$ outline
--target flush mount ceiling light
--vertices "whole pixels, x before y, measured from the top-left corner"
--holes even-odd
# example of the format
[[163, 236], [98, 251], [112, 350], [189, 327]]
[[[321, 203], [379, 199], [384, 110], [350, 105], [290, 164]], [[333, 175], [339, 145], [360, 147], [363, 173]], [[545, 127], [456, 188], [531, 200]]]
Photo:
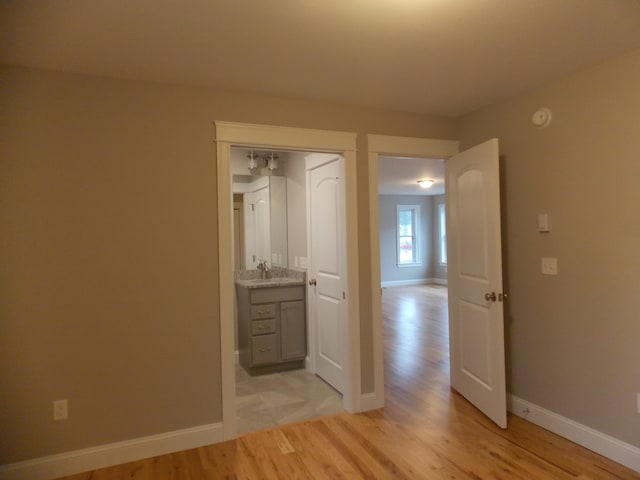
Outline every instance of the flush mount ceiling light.
[[432, 180], [419, 180], [417, 182], [421, 188], [426, 189], [432, 187], [435, 182]]

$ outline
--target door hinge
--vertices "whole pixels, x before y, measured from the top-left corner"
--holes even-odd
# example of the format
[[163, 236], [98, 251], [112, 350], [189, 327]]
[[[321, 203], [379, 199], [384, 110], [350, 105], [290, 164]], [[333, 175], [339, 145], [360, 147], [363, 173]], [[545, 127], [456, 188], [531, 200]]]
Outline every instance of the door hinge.
[[253, 204], [251, 204], [251, 210], [254, 211], [255, 211], [255, 205]]
[[343, 299], [346, 299], [346, 295], [344, 291], [343, 290], [342, 295]]

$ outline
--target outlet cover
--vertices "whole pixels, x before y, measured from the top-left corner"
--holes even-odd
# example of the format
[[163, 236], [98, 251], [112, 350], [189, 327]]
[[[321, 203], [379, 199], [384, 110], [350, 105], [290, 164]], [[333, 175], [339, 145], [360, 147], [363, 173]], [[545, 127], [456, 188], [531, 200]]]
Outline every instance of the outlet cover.
[[68, 404], [67, 400], [55, 400], [53, 403], [53, 420], [64, 420], [68, 419]]

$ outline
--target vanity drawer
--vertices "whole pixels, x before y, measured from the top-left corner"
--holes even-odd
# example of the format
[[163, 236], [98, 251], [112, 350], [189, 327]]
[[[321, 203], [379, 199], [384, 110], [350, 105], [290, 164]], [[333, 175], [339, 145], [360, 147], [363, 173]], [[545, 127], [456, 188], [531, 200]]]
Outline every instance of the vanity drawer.
[[255, 320], [251, 322], [251, 335], [261, 335], [269, 333], [275, 333], [276, 329], [276, 321], [272, 318], [273, 319], [259, 320]]
[[274, 363], [278, 361], [277, 348], [277, 343], [276, 334], [270, 334], [266, 335], [252, 336], [252, 362], [254, 365], [270, 363]]
[[259, 305], [251, 306], [251, 320], [270, 318], [274, 318], [276, 315], [276, 304], [265, 304], [263, 305]]
[[305, 287], [300, 285], [296, 286], [276, 287], [264, 288], [250, 289], [250, 302], [253, 304], [259, 303], [304, 300], [305, 298]]

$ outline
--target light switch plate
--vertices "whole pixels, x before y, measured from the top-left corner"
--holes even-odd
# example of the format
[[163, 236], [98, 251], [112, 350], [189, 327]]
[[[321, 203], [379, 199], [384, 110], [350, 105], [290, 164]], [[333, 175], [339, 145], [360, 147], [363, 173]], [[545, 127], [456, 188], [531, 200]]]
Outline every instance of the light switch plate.
[[542, 274], [547, 275], [558, 275], [558, 263], [557, 258], [549, 257], [543, 257], [541, 260], [541, 268]]
[[544, 233], [544, 232], [548, 232], [550, 231], [549, 222], [549, 218], [548, 214], [544, 213], [540, 214], [538, 214], [538, 231]]

